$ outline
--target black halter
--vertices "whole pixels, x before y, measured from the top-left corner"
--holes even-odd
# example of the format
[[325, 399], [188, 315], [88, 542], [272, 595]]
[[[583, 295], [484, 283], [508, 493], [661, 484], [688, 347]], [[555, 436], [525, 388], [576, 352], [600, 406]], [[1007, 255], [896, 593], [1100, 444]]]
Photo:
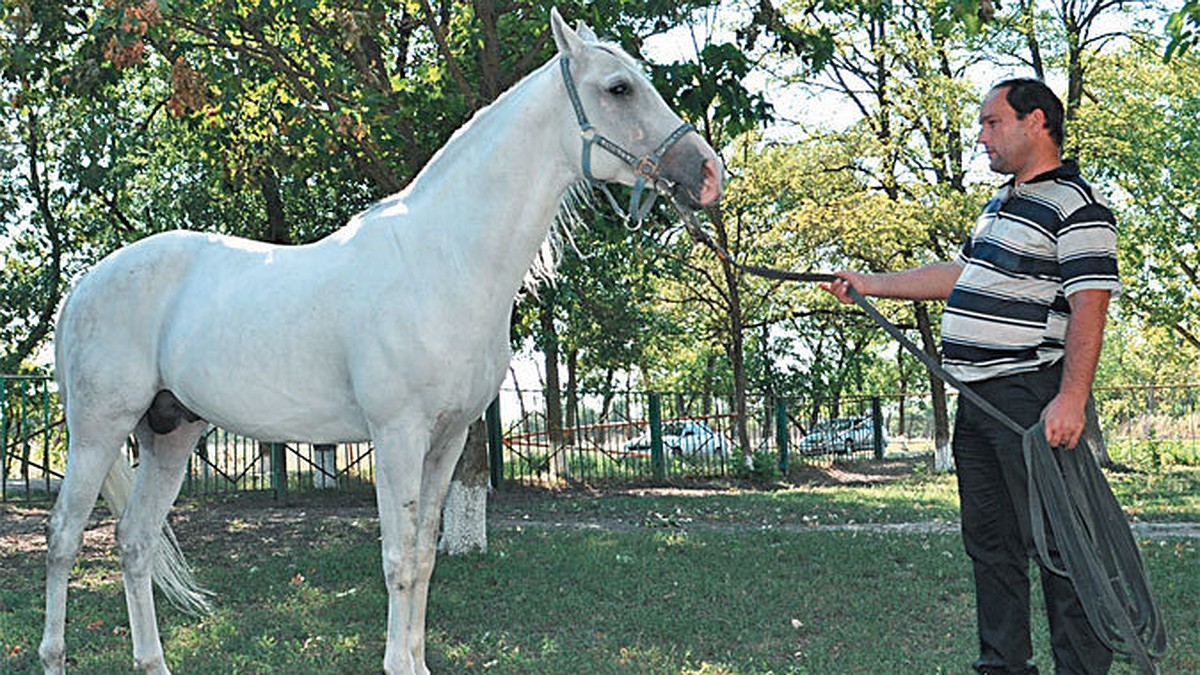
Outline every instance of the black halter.
[[[632, 218], [639, 223], [652, 206], [658, 192], [667, 192], [673, 185], [658, 175], [659, 163], [666, 152], [683, 136], [694, 130], [693, 126], [685, 122], [677, 128], [649, 155], [639, 158], [605, 137], [589, 122], [570, 71], [569, 58], [564, 55], [560, 57], [560, 66], [567, 92], [574, 108], [581, 131], [582, 145], [582, 166], [584, 177], [604, 193], [612, 206], [624, 219]], [[591, 149], [594, 144], [599, 146], [631, 167], [636, 177], [632, 190], [628, 211], [623, 210], [606, 184], [594, 177], [591, 171]], [[646, 186], [648, 180], [654, 189], [647, 203], [641, 204], [642, 193]]]

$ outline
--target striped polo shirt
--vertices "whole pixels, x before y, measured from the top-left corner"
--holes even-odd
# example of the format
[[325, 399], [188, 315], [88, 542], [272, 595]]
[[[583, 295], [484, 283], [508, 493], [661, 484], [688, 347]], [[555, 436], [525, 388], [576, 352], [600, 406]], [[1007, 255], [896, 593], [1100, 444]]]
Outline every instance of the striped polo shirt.
[[1104, 289], [1118, 295], [1121, 287], [1117, 268], [1115, 219], [1105, 200], [1081, 177], [1076, 163], [1070, 161], [1017, 187], [1010, 181], [989, 201], [954, 261], [964, 268], [947, 301], [942, 324], [943, 365], [950, 373], [967, 382], [1037, 370], [1062, 358], [1070, 309], [1066, 297], [1083, 289]]

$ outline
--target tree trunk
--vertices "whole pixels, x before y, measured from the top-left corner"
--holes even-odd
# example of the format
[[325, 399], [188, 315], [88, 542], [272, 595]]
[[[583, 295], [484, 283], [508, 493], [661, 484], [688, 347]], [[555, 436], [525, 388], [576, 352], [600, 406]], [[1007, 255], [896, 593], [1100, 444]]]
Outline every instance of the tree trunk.
[[489, 102], [493, 100], [500, 94], [501, 80], [501, 41], [499, 35], [499, 13], [495, 0], [475, 0], [471, 3], [483, 37], [480, 47], [479, 64], [481, 73], [480, 84], [484, 101]]
[[1035, 25], [1035, 15], [1034, 0], [1024, 0], [1020, 5], [1020, 25], [1025, 34], [1027, 46], [1029, 50], [1030, 62], [1036, 78], [1045, 80], [1045, 68]]
[[539, 311], [539, 320], [545, 369], [545, 403], [546, 425], [551, 465], [557, 467], [560, 474], [565, 473], [565, 466], [560, 466], [559, 455], [564, 444], [561, 387], [559, 372], [559, 348], [557, 332], [554, 319], [555, 295], [553, 288], [543, 289], [542, 301]]
[[464, 449], [456, 467], [443, 508], [443, 521], [442, 534], [439, 544], [439, 551], [451, 555], [459, 555], [474, 552], [487, 552], [486, 514], [489, 485], [489, 472], [486, 422], [481, 418], [470, 426]]
[[564, 443], [569, 446], [576, 445], [575, 431], [579, 424], [578, 415], [579, 411], [577, 374], [579, 349], [575, 348], [569, 348], [567, 354], [567, 375], [566, 398], [564, 439]]
[[[900, 373], [899, 384], [898, 417], [898, 434], [903, 440], [907, 438], [907, 421], [906, 408], [909, 380], [908, 376], [903, 367], [903, 361], [905, 350], [899, 348], [897, 354], [897, 372]], [[905, 440], [905, 449], [907, 446], [907, 441]]]
[[37, 113], [31, 109], [27, 114], [26, 121], [27, 136], [24, 140], [27, 148], [29, 189], [35, 200], [50, 249], [49, 258], [44, 264], [43, 273], [44, 294], [36, 317], [27, 333], [11, 351], [0, 355], [0, 373], [20, 373], [26, 359], [36, 351], [51, 332], [62, 297], [64, 284], [62, 267], [63, 263], [64, 229], [55, 215], [50, 203], [51, 187], [43, 184], [41, 178], [41, 127]]
[[291, 232], [286, 220], [283, 201], [277, 176], [273, 167], [269, 165], [262, 168], [259, 178], [260, 191], [264, 200], [267, 219], [267, 229], [266, 240], [271, 243], [278, 244], [291, 244]]
[[[741, 312], [738, 274], [730, 262], [722, 260], [721, 263], [728, 303], [727, 328], [728, 332], [726, 344], [734, 381], [734, 401], [735, 427], [738, 446], [742, 449], [744, 461], [747, 468], [752, 468], [752, 453], [747, 426], [746, 394], [747, 384], [744, 356], [743, 322]], [[711, 209], [710, 216], [716, 233], [718, 244], [725, 250], [729, 250], [728, 235], [720, 209]]]
[[[953, 472], [954, 466], [950, 442], [950, 429], [945, 387], [941, 379], [930, 372], [931, 403], [934, 410], [935, 472]], [[917, 325], [922, 339], [922, 345], [925, 352], [935, 359], [940, 359], [936, 337], [933, 332], [927, 308], [923, 302], [913, 302]]]

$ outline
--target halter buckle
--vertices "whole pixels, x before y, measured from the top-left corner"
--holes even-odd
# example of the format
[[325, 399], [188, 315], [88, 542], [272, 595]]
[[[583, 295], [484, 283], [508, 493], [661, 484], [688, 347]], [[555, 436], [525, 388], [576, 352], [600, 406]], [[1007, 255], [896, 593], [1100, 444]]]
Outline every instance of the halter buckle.
[[635, 174], [649, 178], [655, 178], [657, 173], [658, 166], [656, 160], [649, 157], [643, 157], [634, 168]]

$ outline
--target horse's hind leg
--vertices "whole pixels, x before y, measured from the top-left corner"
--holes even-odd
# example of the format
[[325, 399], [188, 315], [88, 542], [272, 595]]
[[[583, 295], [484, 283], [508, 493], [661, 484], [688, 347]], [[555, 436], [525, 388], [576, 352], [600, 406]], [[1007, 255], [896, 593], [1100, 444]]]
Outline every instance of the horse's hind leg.
[[117, 527], [117, 537], [121, 560], [134, 652], [135, 668], [154, 675], [168, 674], [158, 630], [151, 581], [159, 551], [160, 537], [168, 514], [182, 484], [189, 455], [207, 425], [202, 421], [183, 423], [167, 434], [157, 434], [151, 430], [148, 418], [144, 418], [137, 428], [140, 452], [140, 462], [129, 503]]
[[97, 433], [72, 426], [67, 459], [67, 467], [47, 529], [46, 612], [44, 631], [39, 653], [46, 674], [59, 674], [65, 672], [65, 624], [67, 592], [70, 572], [82, 543], [82, 534], [107, 473], [120, 456], [121, 446], [135, 423], [131, 419], [127, 427], [115, 424], [107, 431]]

